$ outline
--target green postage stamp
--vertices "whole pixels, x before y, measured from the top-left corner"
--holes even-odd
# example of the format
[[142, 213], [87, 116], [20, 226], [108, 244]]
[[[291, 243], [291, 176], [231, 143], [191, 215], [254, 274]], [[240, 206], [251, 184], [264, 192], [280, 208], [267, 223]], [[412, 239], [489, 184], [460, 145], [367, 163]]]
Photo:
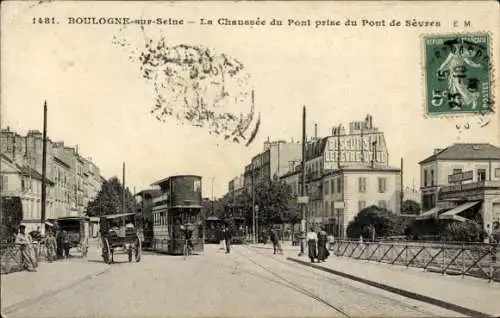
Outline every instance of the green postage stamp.
[[484, 114], [493, 112], [492, 92], [491, 43], [489, 34], [483, 33], [476, 33], [472, 34], [436, 35], [427, 35], [423, 37], [424, 44], [425, 100], [426, 114], [430, 116], [437, 115], [455, 115], [471, 113], [479, 113]]

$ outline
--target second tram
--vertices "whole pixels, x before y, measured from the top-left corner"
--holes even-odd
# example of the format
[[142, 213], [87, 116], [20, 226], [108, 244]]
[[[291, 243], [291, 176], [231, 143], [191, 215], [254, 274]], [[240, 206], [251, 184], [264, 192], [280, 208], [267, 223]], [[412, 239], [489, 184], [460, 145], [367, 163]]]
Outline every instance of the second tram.
[[233, 204], [228, 204], [226, 207], [226, 218], [225, 223], [228, 225], [232, 232], [232, 244], [246, 244], [246, 222], [244, 216], [245, 205]]
[[170, 254], [182, 254], [185, 242], [185, 237], [181, 227], [189, 225], [193, 231], [191, 239], [194, 248], [192, 252], [197, 253], [203, 252], [204, 243], [203, 240], [203, 225], [201, 217], [201, 201], [202, 199], [201, 186], [202, 177], [193, 175], [178, 175], [166, 178], [156, 182], [152, 185], [158, 185], [161, 189], [161, 195], [153, 199], [152, 212], [152, 220], [153, 230], [152, 247], [153, 251], [162, 252]]
[[205, 219], [205, 243], [214, 244], [219, 244], [222, 239], [222, 230], [224, 222], [220, 219], [214, 216], [211, 216]]

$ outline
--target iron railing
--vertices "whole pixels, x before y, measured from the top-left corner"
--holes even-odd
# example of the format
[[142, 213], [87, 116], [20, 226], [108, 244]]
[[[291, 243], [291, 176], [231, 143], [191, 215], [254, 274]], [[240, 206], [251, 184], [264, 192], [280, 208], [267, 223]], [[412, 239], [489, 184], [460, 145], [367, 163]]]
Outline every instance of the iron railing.
[[395, 265], [410, 266], [424, 269], [424, 271], [432, 271], [452, 275], [473, 276], [486, 279], [489, 281], [500, 281], [500, 244], [451, 242], [376, 242], [342, 241], [333, 242], [331, 249], [336, 256], [340, 256], [349, 257], [360, 260], [373, 261]]

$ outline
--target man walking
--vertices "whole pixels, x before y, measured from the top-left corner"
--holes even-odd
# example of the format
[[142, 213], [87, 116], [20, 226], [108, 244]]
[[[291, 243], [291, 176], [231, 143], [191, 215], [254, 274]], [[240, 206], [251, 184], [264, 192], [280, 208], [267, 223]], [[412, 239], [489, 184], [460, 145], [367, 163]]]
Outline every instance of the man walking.
[[281, 248], [279, 241], [279, 237], [277, 232], [275, 229], [271, 229], [270, 232], [270, 238], [273, 245], [274, 255], [278, 254], [276, 253], [283, 254]]
[[226, 247], [226, 254], [229, 253], [230, 253], [231, 238], [231, 233], [227, 225], [226, 225], [224, 229], [224, 239]]

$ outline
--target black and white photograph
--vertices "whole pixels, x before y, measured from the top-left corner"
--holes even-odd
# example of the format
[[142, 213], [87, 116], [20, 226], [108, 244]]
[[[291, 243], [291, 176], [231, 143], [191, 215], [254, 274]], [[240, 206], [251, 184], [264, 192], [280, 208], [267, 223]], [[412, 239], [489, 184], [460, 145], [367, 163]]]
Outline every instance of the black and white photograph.
[[498, 111], [500, 11], [496, 1], [18, 1], [1, 1], [0, 56], [0, 273], [1, 317], [491, 317], [500, 316], [500, 119]]

